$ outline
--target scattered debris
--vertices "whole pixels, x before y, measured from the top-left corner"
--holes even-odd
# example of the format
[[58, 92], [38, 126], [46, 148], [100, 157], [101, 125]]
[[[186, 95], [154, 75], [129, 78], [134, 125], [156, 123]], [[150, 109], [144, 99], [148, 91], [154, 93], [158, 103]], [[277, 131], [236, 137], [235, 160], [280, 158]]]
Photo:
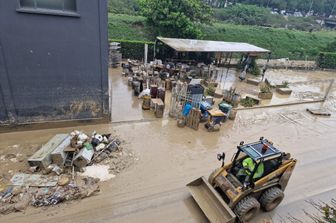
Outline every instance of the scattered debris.
[[38, 168], [38, 166], [34, 166], [29, 168], [29, 172], [33, 173], [37, 172]]
[[64, 175], [60, 176], [60, 177], [58, 181], [58, 185], [60, 186], [64, 186], [70, 183], [70, 177], [66, 176], [67, 175]]
[[85, 184], [81, 186], [74, 186], [69, 184], [65, 186], [61, 187], [57, 187], [57, 188], [51, 191], [49, 190], [39, 190], [34, 196], [32, 201], [32, 205], [38, 207], [54, 205], [58, 204], [64, 201], [67, 201], [81, 199], [88, 197], [89, 197], [100, 191], [98, 184], [99, 180], [85, 178], [82, 180], [86, 183]]
[[51, 172], [57, 173], [55, 174], [59, 176], [63, 171], [59, 166], [55, 164], [52, 164], [48, 166], [48, 171]]
[[21, 198], [18, 203], [17, 202], [14, 206], [14, 209], [17, 211], [22, 211], [26, 210], [26, 209], [28, 206], [31, 200], [32, 196], [30, 193], [24, 193], [26, 194], [22, 194]]
[[[13, 170], [8, 171], [8, 174], [13, 175], [11, 179], [7, 176], [6, 181], [10, 181], [8, 184], [3, 181], [5, 178], [0, 177], [0, 214], [8, 214], [15, 211], [24, 211], [30, 205], [37, 207], [55, 205], [65, 201], [81, 199], [91, 196], [100, 191], [98, 182], [110, 180], [136, 160], [136, 158], [133, 153], [120, 147], [121, 141], [110, 134], [100, 134], [93, 132], [91, 137], [83, 132], [79, 131], [74, 131], [69, 134], [59, 134], [55, 136], [28, 159], [29, 168], [25, 171], [20, 172], [15, 174]], [[22, 162], [26, 158], [21, 154], [15, 154], [12, 153], [1, 156], [1, 160], [7, 160], [13, 162]], [[77, 171], [84, 171], [78, 175]]]

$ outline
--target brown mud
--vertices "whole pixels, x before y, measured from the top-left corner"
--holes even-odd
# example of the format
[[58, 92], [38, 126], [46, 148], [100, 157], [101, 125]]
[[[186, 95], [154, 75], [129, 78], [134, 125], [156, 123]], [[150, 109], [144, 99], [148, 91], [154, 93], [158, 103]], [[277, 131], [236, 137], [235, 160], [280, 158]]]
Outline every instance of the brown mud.
[[[289, 152], [298, 160], [298, 164], [288, 185], [283, 203], [276, 209], [269, 213], [262, 213], [251, 222], [264, 222], [268, 220], [279, 222], [286, 220], [289, 215], [306, 220], [306, 216], [302, 210], [312, 210], [310, 205], [305, 201], [310, 199], [327, 201], [336, 196], [336, 179], [334, 175], [334, 168], [336, 161], [335, 145], [336, 141], [336, 131], [335, 86], [325, 104], [309, 104], [285, 107], [239, 111], [236, 120], [224, 124], [220, 132], [208, 133], [201, 125], [198, 131], [187, 128], [177, 128], [175, 120], [166, 116], [162, 119], [155, 119], [151, 112], [141, 110], [141, 102], [133, 96], [119, 69], [111, 72], [112, 88], [112, 120], [116, 123], [76, 127], [84, 131], [111, 132], [127, 142], [127, 148], [135, 153], [138, 160], [111, 180], [103, 183], [99, 194], [85, 200], [68, 203], [54, 207], [49, 207], [44, 210], [32, 208], [27, 209], [25, 213], [16, 213], [0, 217], [1, 222], [119, 222], [207, 222], [207, 220], [191, 197], [185, 185], [191, 181], [201, 176], [206, 176], [221, 164], [216, 160], [216, 154], [225, 151], [229, 160], [235, 151], [235, 147], [241, 141], [250, 142], [258, 140], [261, 135], [274, 142], [277, 147], [284, 151]], [[55, 134], [70, 132], [74, 128], [66, 127], [56, 129], [38, 130], [0, 134], [0, 153], [4, 155], [10, 153], [27, 155], [32, 153], [35, 147], [45, 142]], [[298, 76], [295, 81], [336, 78], [329, 72], [315, 72], [309, 73], [281, 71], [287, 80], [292, 76]], [[326, 107], [333, 113], [330, 118], [314, 116], [306, 112], [306, 108], [315, 108], [321, 106]], [[13, 145], [20, 145], [16, 151]], [[21, 165], [19, 161], [13, 166]]]

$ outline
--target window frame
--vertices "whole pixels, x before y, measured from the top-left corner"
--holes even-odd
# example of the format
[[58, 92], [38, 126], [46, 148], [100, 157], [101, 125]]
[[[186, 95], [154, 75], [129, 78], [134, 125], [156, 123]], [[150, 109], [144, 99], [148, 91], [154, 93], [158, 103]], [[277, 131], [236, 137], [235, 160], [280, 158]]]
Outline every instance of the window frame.
[[74, 0], [76, 4], [76, 11], [65, 11], [64, 8], [64, 0], [63, 3], [63, 10], [49, 9], [37, 8], [36, 5], [36, 0], [34, 0], [34, 8], [21, 6], [21, 0], [17, 0], [18, 4], [18, 6], [16, 10], [17, 12], [26, 13], [37, 14], [52, 15], [61, 16], [76, 17], [80, 17], [80, 15], [78, 12], [78, 1], [76, 0]]

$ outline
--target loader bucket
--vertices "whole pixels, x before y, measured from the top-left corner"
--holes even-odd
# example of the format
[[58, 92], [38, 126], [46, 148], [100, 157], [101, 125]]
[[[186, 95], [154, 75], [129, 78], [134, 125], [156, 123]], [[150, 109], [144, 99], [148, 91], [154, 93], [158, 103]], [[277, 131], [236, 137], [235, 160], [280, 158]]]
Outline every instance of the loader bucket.
[[224, 201], [217, 191], [212, 187], [204, 177], [202, 177], [188, 184], [187, 185], [194, 199], [206, 216], [211, 223], [235, 223], [236, 216], [230, 208]]

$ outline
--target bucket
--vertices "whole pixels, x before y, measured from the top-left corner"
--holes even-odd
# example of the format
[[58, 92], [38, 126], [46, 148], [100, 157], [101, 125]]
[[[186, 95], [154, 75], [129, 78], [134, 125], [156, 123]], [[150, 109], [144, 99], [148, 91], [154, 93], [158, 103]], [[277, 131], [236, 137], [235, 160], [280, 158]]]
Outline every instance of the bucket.
[[239, 94], [234, 94], [232, 98], [232, 103], [234, 107], [238, 107], [239, 104], [241, 100], [241, 95]]
[[138, 81], [133, 81], [134, 96], [138, 96], [140, 93], [140, 82]]
[[237, 109], [232, 109], [230, 113], [229, 118], [231, 120], [235, 120], [237, 115], [237, 111], [238, 113]]
[[151, 97], [149, 96], [144, 96], [143, 99], [142, 109], [145, 110], [150, 110]]

